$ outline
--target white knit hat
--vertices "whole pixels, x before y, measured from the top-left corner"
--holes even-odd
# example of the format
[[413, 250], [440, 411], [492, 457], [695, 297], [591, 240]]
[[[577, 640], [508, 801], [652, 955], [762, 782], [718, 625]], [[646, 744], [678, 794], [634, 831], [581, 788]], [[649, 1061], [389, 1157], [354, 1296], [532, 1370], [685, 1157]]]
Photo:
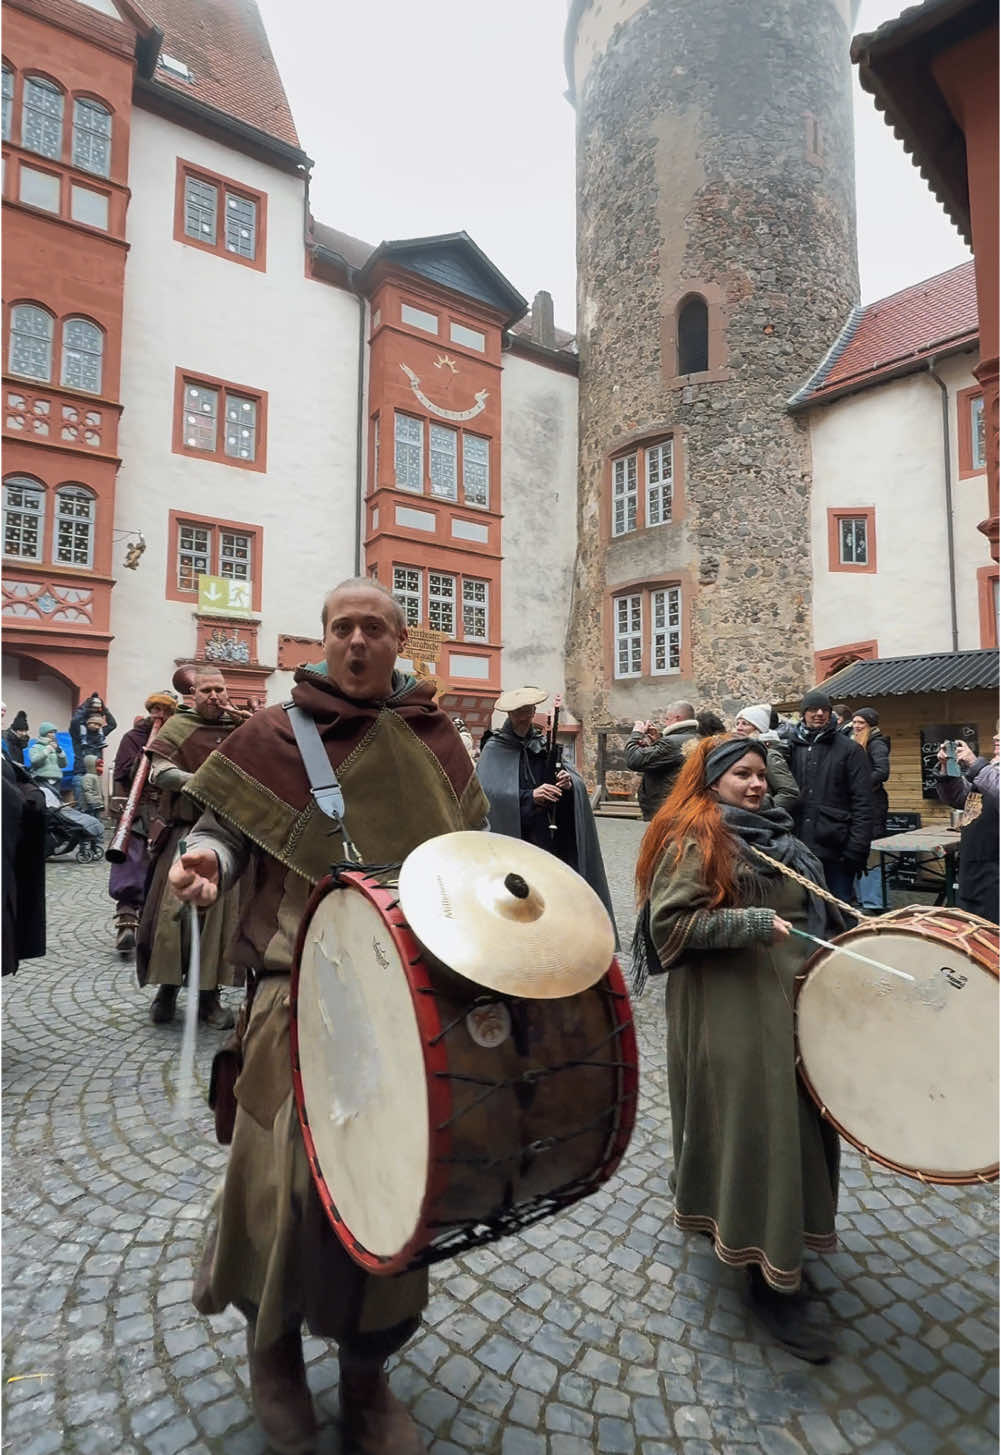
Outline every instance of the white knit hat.
[[767, 732], [770, 726], [771, 716], [771, 707], [767, 704], [758, 704], [745, 707], [737, 714], [738, 720], [742, 719], [752, 724], [758, 732]]

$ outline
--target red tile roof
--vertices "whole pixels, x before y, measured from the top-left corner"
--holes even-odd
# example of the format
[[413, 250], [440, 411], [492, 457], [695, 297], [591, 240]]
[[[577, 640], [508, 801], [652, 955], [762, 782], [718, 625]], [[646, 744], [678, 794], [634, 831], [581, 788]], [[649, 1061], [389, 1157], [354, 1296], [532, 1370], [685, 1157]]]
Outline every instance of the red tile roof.
[[186, 64], [194, 77], [190, 82], [158, 65], [153, 80], [212, 107], [296, 148], [300, 145], [289, 105], [255, 0], [141, 0], [144, 10], [165, 35], [160, 52]]
[[973, 260], [866, 306], [853, 309], [840, 335], [814, 374], [789, 403], [798, 408], [862, 388], [889, 375], [900, 374], [921, 366], [929, 355], [974, 341], [979, 331]]

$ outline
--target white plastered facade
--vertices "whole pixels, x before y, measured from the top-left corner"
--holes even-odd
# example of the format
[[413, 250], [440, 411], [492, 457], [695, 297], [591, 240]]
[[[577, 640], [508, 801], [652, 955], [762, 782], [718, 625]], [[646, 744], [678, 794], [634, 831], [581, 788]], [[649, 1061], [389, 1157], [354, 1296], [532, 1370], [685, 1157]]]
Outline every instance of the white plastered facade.
[[[147, 692], [169, 684], [177, 659], [195, 655], [194, 605], [165, 598], [170, 510], [260, 526], [263, 530], [262, 588], [258, 655], [262, 664], [276, 664], [279, 633], [317, 638], [322, 597], [330, 584], [354, 574], [359, 323], [356, 297], [305, 277], [303, 180], [137, 108], [134, 114], [123, 337], [121, 455], [116, 504], [116, 530], [142, 533], [148, 546], [135, 573], [118, 569], [125, 544], [116, 541], [108, 701], [126, 726]], [[177, 367], [268, 393], [266, 473], [173, 452], [175, 374]], [[267, 194], [266, 272], [257, 270], [173, 239], [178, 157]], [[266, 682], [267, 700], [274, 703], [287, 696], [292, 674], [275, 671]]]
[[[811, 534], [813, 559], [814, 651], [821, 652], [838, 646], [876, 640], [880, 658], [953, 650], [941, 390], [926, 369], [814, 408], [810, 416], [813, 469]], [[981, 647], [977, 570], [992, 563], [987, 538], [976, 529], [987, 514], [986, 473], [960, 479], [957, 394], [977, 385], [971, 371], [977, 355], [970, 352], [940, 360], [935, 368], [948, 390], [956, 612], [959, 651]], [[876, 573], [831, 570], [828, 551], [828, 510], [875, 508]]]

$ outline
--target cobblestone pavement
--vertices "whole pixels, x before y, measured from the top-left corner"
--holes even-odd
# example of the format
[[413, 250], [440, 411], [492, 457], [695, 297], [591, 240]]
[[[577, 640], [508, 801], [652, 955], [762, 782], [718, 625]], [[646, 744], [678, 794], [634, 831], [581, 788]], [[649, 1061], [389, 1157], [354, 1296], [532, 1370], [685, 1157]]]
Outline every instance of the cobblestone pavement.
[[[839, 1351], [828, 1367], [808, 1367], [773, 1347], [744, 1311], [739, 1277], [709, 1257], [706, 1243], [673, 1230], [665, 1162], [669, 1134], [660, 997], [651, 992], [638, 1010], [644, 1091], [636, 1134], [621, 1171], [604, 1191], [557, 1219], [437, 1269], [425, 1328], [398, 1359], [392, 1381], [423, 1427], [433, 1455], [844, 1455], [997, 1455], [996, 1189], [931, 1188], [875, 1170], [850, 1151], [845, 1157], [839, 1252], [811, 1263]], [[50, 952], [3, 986], [3, 1447], [13, 1455], [259, 1455], [268, 1449], [250, 1414], [241, 1318], [202, 1319], [189, 1303], [192, 1262], [200, 1239], [206, 1201], [225, 1164], [204, 1106], [192, 1126], [179, 1126], [171, 1111], [171, 1079], [182, 1029], [152, 1027], [132, 970], [110, 951], [110, 915], [102, 866], [50, 865]], [[602, 820], [601, 832], [623, 929], [631, 922], [630, 878], [641, 825]], [[326, 1344], [309, 1339], [307, 1353], [328, 1455], [339, 1449], [335, 1359]], [[203, 1084], [214, 1045], [207, 1035], [198, 1048]]]

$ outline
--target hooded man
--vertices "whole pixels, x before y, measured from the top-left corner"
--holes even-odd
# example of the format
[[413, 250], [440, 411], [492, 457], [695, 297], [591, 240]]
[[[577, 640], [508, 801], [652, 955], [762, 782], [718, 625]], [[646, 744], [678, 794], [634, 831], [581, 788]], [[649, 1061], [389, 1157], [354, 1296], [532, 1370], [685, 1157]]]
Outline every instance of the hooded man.
[[790, 741], [790, 767], [800, 790], [800, 799], [792, 810], [796, 834], [822, 862], [829, 889], [838, 897], [851, 903], [855, 876], [866, 869], [873, 826], [873, 804], [868, 756], [853, 739], [844, 737], [833, 716], [830, 696], [817, 688], [804, 694], [801, 705], [802, 718]]
[[[206, 1315], [234, 1305], [246, 1316], [251, 1389], [255, 1413], [274, 1450], [304, 1455], [316, 1448], [317, 1426], [303, 1360], [301, 1326], [339, 1343], [341, 1411], [347, 1442], [364, 1455], [420, 1455], [425, 1449], [411, 1416], [389, 1389], [384, 1365], [418, 1328], [428, 1289], [426, 1270], [380, 1277], [367, 1274], [346, 1252], [324, 1210], [310, 1170], [294, 1100], [290, 1046], [290, 981], [296, 936], [314, 887], [346, 853], [345, 829], [364, 862], [388, 867], [432, 836], [484, 826], [487, 804], [457, 730], [434, 702], [434, 685], [394, 668], [408, 638], [403, 610], [389, 592], [372, 579], [352, 579], [327, 594], [322, 611], [324, 662], [296, 670], [292, 699], [320, 735], [314, 751], [338, 777], [344, 803], [343, 830], [320, 811], [285, 707], [266, 707], [232, 732], [185, 785], [185, 792], [205, 809], [188, 836], [188, 849], [169, 871], [169, 881], [180, 898], [204, 908], [245, 875], [253, 891], [242, 896], [236, 949], [251, 989], [230, 1156], [213, 1229], [196, 1278], [193, 1302]], [[349, 989], [352, 975], [378, 971], [372, 966], [343, 967]], [[391, 1157], [394, 1149], [371, 1147], [371, 1157]]]
[[624, 757], [628, 769], [643, 775], [636, 799], [644, 820], [651, 820], [672, 789], [685, 759], [684, 745], [700, 737], [699, 722], [692, 704], [686, 701], [678, 701], [669, 705], [664, 715], [664, 724], [660, 730], [653, 722], [636, 721], [626, 746]]
[[[147, 781], [138, 806], [127, 843], [125, 862], [112, 864], [109, 879], [109, 895], [115, 902], [116, 949], [123, 958], [129, 957], [135, 948], [139, 917], [144, 901], [149, 859], [148, 842], [152, 830], [157, 794]], [[116, 754], [112, 775], [113, 809], [122, 810], [149, 739], [175, 710], [177, 701], [170, 691], [153, 692], [145, 701], [146, 716], [138, 719], [135, 726], [123, 735]]]
[[[181, 841], [200, 815], [200, 807], [183, 792], [186, 782], [247, 715], [230, 708], [225, 680], [219, 668], [203, 665], [192, 671], [192, 706], [182, 706], [163, 723], [144, 750], [150, 762], [149, 784], [159, 793], [158, 816], [168, 827], [150, 847], [152, 870], [138, 930], [136, 969], [140, 987], [150, 983], [158, 987], [149, 1012], [154, 1025], [171, 1022], [190, 951], [188, 915], [178, 916], [176, 898], [167, 889], [167, 876]], [[234, 1025], [234, 1015], [220, 1004], [219, 985], [242, 984], [244, 976], [236, 972], [227, 952], [236, 927], [239, 904], [238, 890], [220, 896], [203, 915], [200, 930], [199, 1020], [221, 1030]]]
[[548, 781], [547, 740], [534, 722], [536, 708], [549, 697], [544, 689], [529, 686], [508, 691], [496, 700], [496, 710], [507, 714], [504, 724], [484, 741], [475, 771], [489, 801], [490, 831], [522, 839], [554, 854], [583, 876], [599, 896], [615, 922], [595, 824], [585, 783], [576, 770], [559, 764], [554, 772], [555, 782]]

